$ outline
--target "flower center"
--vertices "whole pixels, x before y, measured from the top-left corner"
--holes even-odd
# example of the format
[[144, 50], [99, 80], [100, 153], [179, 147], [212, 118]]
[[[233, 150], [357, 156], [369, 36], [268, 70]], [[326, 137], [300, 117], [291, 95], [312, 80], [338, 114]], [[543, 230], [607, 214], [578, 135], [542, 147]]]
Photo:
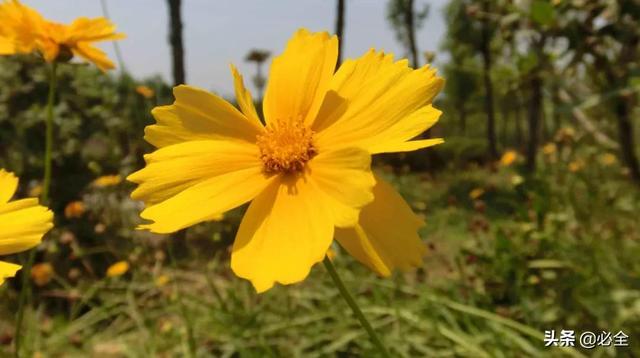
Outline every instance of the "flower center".
[[313, 136], [314, 132], [300, 121], [292, 121], [280, 120], [275, 123], [270, 123], [263, 134], [257, 136], [257, 144], [259, 148], [261, 158], [264, 163], [264, 170], [268, 173], [294, 173], [302, 171], [306, 163], [317, 154], [316, 149], [313, 144]]

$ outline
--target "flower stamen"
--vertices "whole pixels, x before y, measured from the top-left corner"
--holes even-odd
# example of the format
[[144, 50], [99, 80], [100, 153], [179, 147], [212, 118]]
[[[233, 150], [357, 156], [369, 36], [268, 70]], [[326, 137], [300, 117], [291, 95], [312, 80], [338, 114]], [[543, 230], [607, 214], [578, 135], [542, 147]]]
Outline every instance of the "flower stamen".
[[301, 172], [304, 168], [306, 163], [316, 155], [317, 151], [313, 143], [313, 138], [314, 132], [308, 127], [303, 124], [302, 120], [279, 120], [274, 123], [268, 124], [264, 133], [257, 136], [257, 144], [260, 150], [260, 156], [264, 164], [264, 171], [269, 174], [276, 173], [294, 173]]

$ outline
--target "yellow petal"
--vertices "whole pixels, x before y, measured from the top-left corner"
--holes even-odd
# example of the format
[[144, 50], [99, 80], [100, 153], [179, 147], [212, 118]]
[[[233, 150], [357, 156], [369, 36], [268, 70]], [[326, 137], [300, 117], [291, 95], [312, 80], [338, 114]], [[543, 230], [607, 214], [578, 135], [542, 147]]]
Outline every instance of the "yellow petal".
[[422, 258], [426, 250], [417, 233], [418, 228], [424, 223], [417, 217], [398, 193], [387, 183], [376, 176], [377, 183], [373, 190], [375, 198], [373, 202], [363, 208], [360, 214], [359, 224], [352, 228], [336, 229], [335, 236], [339, 243], [355, 258], [382, 276], [389, 276], [394, 268], [399, 268], [404, 270], [422, 265]]
[[0, 168], [0, 205], [8, 202], [14, 194], [17, 188], [18, 184], [18, 178], [13, 175], [13, 174], [6, 171]]
[[85, 42], [81, 42], [71, 49], [73, 53], [96, 65], [100, 70], [105, 71], [115, 68], [115, 64], [108, 58], [105, 52], [94, 46], [90, 44]]
[[336, 66], [338, 51], [338, 40], [336, 36], [329, 36], [327, 32], [311, 33], [304, 29], [299, 29], [289, 41], [283, 54], [274, 58], [271, 67], [266, 91], [263, 104], [266, 123], [274, 123], [279, 120], [301, 120], [309, 124], [313, 121], [321, 104]]
[[318, 145], [334, 147], [344, 145], [361, 147], [374, 152], [382, 152], [395, 151], [397, 147], [406, 150], [401, 144], [414, 137], [434, 124], [440, 113], [429, 105], [443, 86], [444, 81], [435, 75], [435, 71], [427, 66], [414, 70], [409, 67], [407, 60], [393, 62], [393, 56], [371, 50], [359, 59], [345, 61], [332, 79], [327, 99], [321, 108], [313, 127], [317, 134]]
[[44, 207], [39, 205], [37, 199], [24, 199], [0, 205], [0, 255], [5, 255], [20, 252], [31, 248], [37, 246], [40, 242], [44, 234], [53, 227], [52, 223], [53, 215], [51, 211]]
[[148, 204], [155, 204], [168, 199], [187, 189], [211, 178], [227, 173], [252, 168], [259, 168], [263, 165], [259, 157], [259, 149], [253, 144], [242, 142], [221, 141], [208, 140], [210, 141], [191, 141], [164, 147], [148, 155], [145, 155], [146, 167], [139, 171], [130, 175], [127, 179], [140, 185], [132, 194], [132, 199], [141, 200]]
[[234, 80], [235, 93], [236, 99], [240, 108], [242, 112], [249, 120], [255, 122], [258, 126], [262, 126], [262, 122], [260, 120], [255, 108], [253, 100], [251, 94], [248, 89], [244, 86], [243, 77], [232, 63], [230, 66]]
[[246, 213], [239, 228], [234, 244], [231, 260], [231, 266], [236, 275], [251, 281], [257, 292], [267, 291], [276, 282], [283, 284], [292, 284], [304, 280], [309, 273], [312, 266], [323, 259], [332, 242], [334, 227], [331, 213], [321, 204], [323, 195], [312, 183], [304, 178], [294, 179], [285, 177], [282, 182], [276, 182], [254, 199]]
[[325, 195], [326, 205], [333, 214], [335, 226], [352, 226], [357, 222], [359, 210], [374, 199], [371, 191], [375, 183], [375, 179], [370, 169], [371, 156], [365, 150], [354, 148], [345, 148], [335, 151], [322, 151], [308, 163], [310, 173], [309, 177]]
[[7, 278], [14, 277], [17, 271], [21, 269], [21, 266], [19, 265], [14, 264], [1, 261], [0, 262], [0, 285], [2, 285]]
[[243, 204], [257, 195], [268, 185], [272, 178], [264, 174], [256, 145], [247, 143], [222, 141], [193, 141], [162, 148], [145, 158], [148, 164], [145, 168], [129, 176], [128, 180], [141, 184], [132, 194], [133, 199], [144, 200], [150, 206], [142, 212], [141, 217], [155, 222], [141, 227], [159, 233], [170, 233], [197, 223], [214, 219], [224, 212]]
[[223, 99], [204, 90], [185, 85], [181, 85], [174, 88], [174, 95], [176, 99], [173, 105], [157, 107], [151, 112], [158, 123], [145, 128], [145, 139], [154, 146], [161, 147], [186, 141], [209, 139], [221, 139], [243, 141], [254, 143], [257, 135], [263, 131], [263, 127], [248, 119], [234, 107]]
[[76, 19], [68, 26], [65, 40], [70, 43], [81, 42], [92, 42], [110, 40], [118, 40], [126, 37], [123, 33], [115, 33], [116, 26], [111, 21], [103, 17], [93, 18], [93, 19], [82, 17]]

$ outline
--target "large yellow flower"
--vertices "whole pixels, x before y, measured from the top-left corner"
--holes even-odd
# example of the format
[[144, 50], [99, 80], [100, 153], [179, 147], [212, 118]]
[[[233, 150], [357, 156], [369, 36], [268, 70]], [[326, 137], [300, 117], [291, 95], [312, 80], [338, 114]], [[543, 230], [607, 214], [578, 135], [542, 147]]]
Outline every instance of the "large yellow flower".
[[[39, 244], [44, 234], [52, 228], [53, 213], [46, 208], [38, 204], [38, 199], [34, 198], [25, 199], [14, 201], [9, 201], [16, 191], [18, 183], [18, 179], [12, 174], [0, 169], [0, 255], [7, 255], [27, 250], [36, 246]], [[2, 284], [6, 278], [14, 276], [21, 267], [14, 264], [0, 261], [0, 284]]]
[[423, 248], [416, 231], [421, 222], [397, 193], [370, 171], [370, 156], [376, 153], [409, 151], [440, 143], [441, 139], [411, 140], [436, 122], [440, 112], [430, 105], [443, 83], [428, 66], [413, 71], [405, 60], [394, 62], [392, 56], [372, 50], [357, 60], [347, 60], [334, 75], [338, 51], [338, 39], [325, 33], [311, 33], [300, 29], [289, 42], [283, 54], [273, 60], [264, 101], [264, 125], [258, 117], [250, 94], [237, 70], [232, 66], [239, 111], [220, 97], [189, 86], [179, 86], [174, 89], [175, 101], [173, 105], [154, 108], [152, 112], [158, 123], [146, 128], [145, 139], [159, 149], [145, 157], [148, 166], [127, 178], [139, 185], [131, 197], [144, 201], [147, 207], [140, 216], [152, 222], [141, 227], [160, 233], [170, 233], [195, 224], [216, 218], [226, 211], [251, 201], [237, 233], [231, 260], [231, 268], [239, 276], [250, 280], [258, 292], [266, 291], [276, 283], [289, 284], [304, 280], [313, 265], [323, 259], [334, 237], [355, 257], [384, 276], [396, 267], [404, 268], [421, 264]]
[[47, 20], [34, 10], [22, 4], [17, 0], [8, 0], [0, 4], [0, 51], [0, 55], [7, 55], [19, 53], [29, 53], [38, 50], [47, 62], [51, 62], [62, 59], [67, 60], [74, 56], [78, 56], [93, 63], [103, 71], [114, 68], [114, 64], [109, 60], [104, 52], [93, 45], [94, 42], [110, 40], [118, 40], [124, 38], [124, 34], [116, 33], [115, 26], [108, 19], [100, 17], [93, 19], [82, 17], [75, 20], [69, 25], [61, 24]]

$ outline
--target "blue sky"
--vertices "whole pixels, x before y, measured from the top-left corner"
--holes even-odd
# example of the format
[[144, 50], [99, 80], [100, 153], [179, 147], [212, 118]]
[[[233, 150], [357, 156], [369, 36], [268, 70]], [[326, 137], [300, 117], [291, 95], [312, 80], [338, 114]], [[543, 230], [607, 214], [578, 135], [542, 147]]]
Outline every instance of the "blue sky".
[[[276, 54], [281, 52], [286, 42], [297, 28], [306, 27], [313, 31], [327, 30], [333, 32], [335, 20], [335, 0], [183, 0], [183, 12], [187, 83], [209, 89], [228, 96], [233, 93], [233, 85], [228, 63], [235, 63], [247, 79], [254, 74], [254, 67], [243, 58], [251, 48], [267, 49]], [[167, 9], [165, 0], [106, 0], [112, 20], [117, 24], [118, 30], [127, 34], [128, 38], [119, 42], [127, 68], [133, 75], [139, 78], [159, 73], [166, 79], [170, 78], [171, 59], [167, 39]], [[358, 57], [371, 47], [392, 52], [399, 56], [404, 55], [401, 45], [397, 41], [385, 17], [387, 0], [347, 0], [344, 57]], [[100, 0], [21, 0], [52, 20], [68, 22], [79, 16], [103, 16]], [[446, 0], [416, 1], [418, 8], [428, 2], [432, 4], [431, 14], [417, 35], [419, 50], [437, 50], [445, 29], [442, 10]], [[105, 43], [101, 45], [115, 61], [112, 44]]]

